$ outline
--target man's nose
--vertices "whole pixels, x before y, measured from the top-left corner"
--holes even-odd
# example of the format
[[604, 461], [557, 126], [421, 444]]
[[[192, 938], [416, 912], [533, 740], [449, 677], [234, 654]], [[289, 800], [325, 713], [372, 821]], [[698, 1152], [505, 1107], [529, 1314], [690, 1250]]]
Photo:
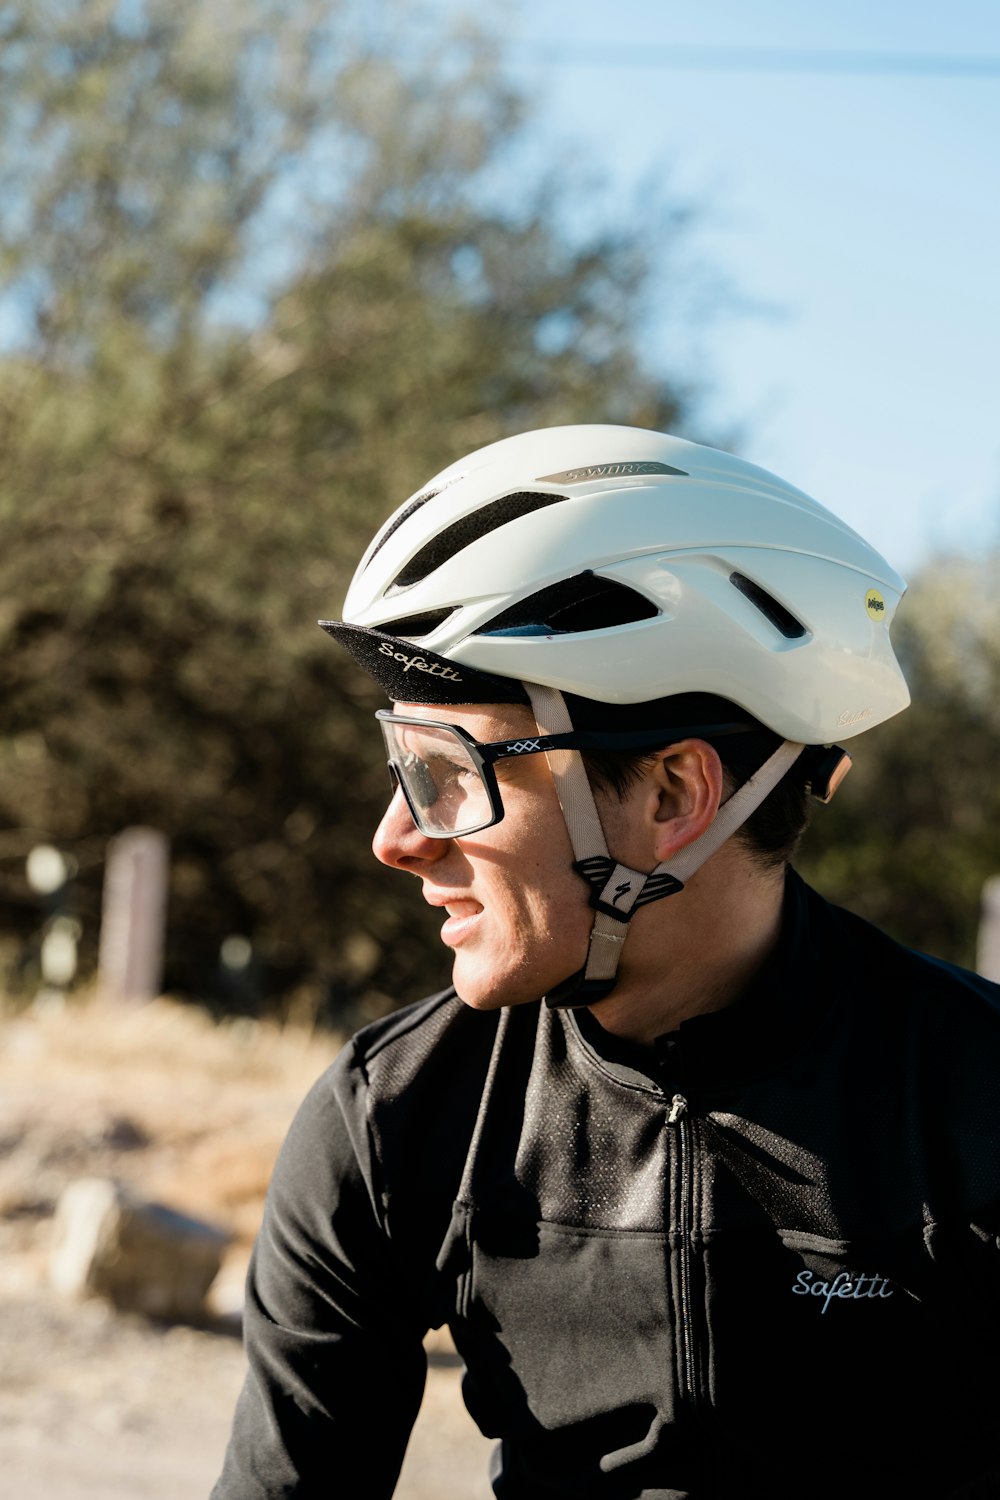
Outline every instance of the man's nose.
[[377, 859], [388, 866], [411, 871], [415, 865], [440, 858], [448, 847], [449, 839], [429, 839], [416, 826], [401, 789], [397, 787], [376, 831], [371, 845]]

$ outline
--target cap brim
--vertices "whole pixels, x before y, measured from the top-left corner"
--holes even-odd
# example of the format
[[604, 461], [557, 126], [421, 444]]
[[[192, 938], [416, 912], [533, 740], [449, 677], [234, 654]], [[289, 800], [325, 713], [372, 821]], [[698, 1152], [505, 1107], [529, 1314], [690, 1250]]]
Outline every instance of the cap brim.
[[378, 683], [392, 701], [426, 704], [529, 703], [527, 695], [518, 679], [498, 677], [452, 661], [411, 641], [368, 628], [339, 621], [318, 621], [321, 627], [348, 650], [360, 667]]

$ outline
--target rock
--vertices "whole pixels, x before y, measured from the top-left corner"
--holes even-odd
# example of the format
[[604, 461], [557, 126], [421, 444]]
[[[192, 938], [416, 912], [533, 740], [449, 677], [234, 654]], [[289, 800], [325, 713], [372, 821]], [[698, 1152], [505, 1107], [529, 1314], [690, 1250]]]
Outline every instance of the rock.
[[103, 1296], [117, 1308], [168, 1321], [197, 1322], [204, 1314], [205, 1297], [232, 1237], [225, 1231], [163, 1205], [140, 1198], [110, 1178], [82, 1178], [64, 1191], [56, 1210], [50, 1266], [50, 1283], [62, 1294], [74, 1297]]

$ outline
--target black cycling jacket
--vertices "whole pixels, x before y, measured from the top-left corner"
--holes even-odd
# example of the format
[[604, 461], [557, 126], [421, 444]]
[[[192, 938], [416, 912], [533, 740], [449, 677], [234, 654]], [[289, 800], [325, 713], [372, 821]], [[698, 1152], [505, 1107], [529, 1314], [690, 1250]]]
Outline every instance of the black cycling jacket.
[[540, 1003], [477, 1014], [447, 991], [361, 1031], [316, 1085], [297, 1116], [276, 1170], [249, 1277], [245, 1332], [251, 1366], [215, 1500], [391, 1496], [424, 1383], [423, 1332], [447, 1322], [466, 1364], [465, 1401], [483, 1432], [499, 1439], [492, 1476], [496, 1495], [521, 1500], [592, 1497], [627, 1500], [832, 1500], [832, 1497], [1000, 1497], [1000, 989], [973, 975], [902, 948], [858, 918], [829, 905], [790, 874], [781, 943], [748, 992], [728, 1009], [691, 1019], [652, 1049], [615, 1042], [588, 1012], [554, 1012]]

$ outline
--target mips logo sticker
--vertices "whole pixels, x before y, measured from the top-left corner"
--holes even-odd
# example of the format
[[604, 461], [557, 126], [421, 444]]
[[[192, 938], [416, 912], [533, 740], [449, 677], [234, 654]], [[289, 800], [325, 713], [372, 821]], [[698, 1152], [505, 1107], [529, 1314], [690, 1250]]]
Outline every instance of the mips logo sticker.
[[883, 597], [877, 590], [871, 589], [866, 594], [865, 604], [868, 615], [874, 620], [884, 620], [886, 613], [886, 605]]

